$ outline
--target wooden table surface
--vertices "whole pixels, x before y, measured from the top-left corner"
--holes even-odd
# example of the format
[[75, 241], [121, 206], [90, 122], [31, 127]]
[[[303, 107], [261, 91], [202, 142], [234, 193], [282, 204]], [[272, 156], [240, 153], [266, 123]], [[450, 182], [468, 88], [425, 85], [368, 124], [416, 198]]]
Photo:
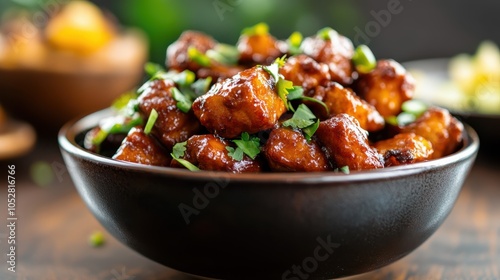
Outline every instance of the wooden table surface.
[[[19, 159], [0, 162], [6, 179], [8, 164], [16, 164], [17, 194], [17, 273], [12, 273], [7, 270], [7, 234], [5, 225], [0, 226], [0, 279], [44, 280], [75, 279], [89, 280], [93, 279], [116, 280], [149, 279], [187, 280], [191, 278], [147, 259], [121, 244], [106, 232], [91, 214], [77, 194], [71, 179], [63, 167], [63, 162], [54, 138], [40, 142], [33, 152]], [[388, 266], [366, 274], [349, 278], [357, 279], [500, 279], [500, 157], [487, 152], [481, 152], [466, 182], [452, 213], [434, 235], [416, 250], [406, 257]], [[53, 182], [46, 187], [37, 186], [30, 177], [30, 168], [36, 161], [44, 161], [52, 165], [56, 174]], [[106, 243], [101, 247], [95, 248], [88, 245], [88, 238], [97, 229], [104, 233]], [[7, 210], [6, 195], [7, 183], [3, 182], [1, 187], [0, 220], [6, 223]]]

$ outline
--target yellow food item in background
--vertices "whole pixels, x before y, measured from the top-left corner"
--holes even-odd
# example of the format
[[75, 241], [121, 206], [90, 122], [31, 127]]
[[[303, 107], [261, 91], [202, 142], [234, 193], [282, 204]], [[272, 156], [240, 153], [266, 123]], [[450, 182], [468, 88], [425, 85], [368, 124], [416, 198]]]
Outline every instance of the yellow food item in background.
[[111, 42], [114, 37], [114, 33], [99, 8], [91, 3], [86, 1], [72, 1], [67, 4], [60, 13], [50, 21], [45, 31], [46, 38], [49, 44], [58, 49], [72, 51], [81, 54], [90, 54], [97, 51]]
[[465, 102], [464, 106], [470, 109], [485, 112], [500, 112], [500, 51], [495, 43], [488, 41], [484, 41], [478, 48], [477, 52], [473, 55], [461, 54], [455, 57], [450, 61], [449, 70], [450, 76], [452, 80], [465, 95]]

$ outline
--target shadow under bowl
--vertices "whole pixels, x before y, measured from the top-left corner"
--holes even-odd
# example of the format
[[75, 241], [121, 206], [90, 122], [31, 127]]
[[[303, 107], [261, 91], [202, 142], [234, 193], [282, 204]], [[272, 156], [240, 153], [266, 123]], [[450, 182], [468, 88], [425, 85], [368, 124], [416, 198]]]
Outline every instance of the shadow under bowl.
[[451, 155], [440, 159], [410, 165], [370, 171], [353, 172], [348, 175], [336, 173], [291, 173], [233, 174], [213, 172], [191, 172], [186, 170], [138, 165], [117, 161], [91, 153], [81, 147], [83, 134], [111, 113], [105, 110], [67, 124], [60, 131], [59, 144], [70, 174], [82, 198], [95, 216], [110, 233], [124, 244], [156, 262], [183, 272], [204, 277], [228, 279], [266, 279], [270, 278], [293, 279], [324, 279], [360, 274], [389, 264], [405, 256], [418, 247], [437, 230], [451, 210], [478, 151], [479, 140], [472, 128], [466, 126], [463, 148]]

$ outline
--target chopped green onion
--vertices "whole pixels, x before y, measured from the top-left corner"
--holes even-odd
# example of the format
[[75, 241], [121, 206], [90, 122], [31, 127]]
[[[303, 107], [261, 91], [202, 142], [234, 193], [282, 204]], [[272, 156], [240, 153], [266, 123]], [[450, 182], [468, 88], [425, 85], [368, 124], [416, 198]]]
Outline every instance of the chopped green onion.
[[142, 124], [143, 120], [140, 114], [136, 113], [130, 117], [125, 116], [121, 115], [110, 117], [102, 120], [99, 125], [100, 131], [93, 137], [92, 142], [93, 145], [98, 146], [111, 134], [127, 133], [134, 127]]
[[332, 36], [333, 35], [337, 32], [336, 31], [330, 27], [326, 27], [321, 29], [317, 32], [317, 36], [326, 41], [327, 40], [331, 40]]
[[199, 65], [203, 67], [210, 67], [211, 63], [211, 61], [209, 57], [204, 54], [194, 47], [192, 46], [190, 46], [187, 51], [189, 59], [193, 61]]
[[303, 37], [301, 33], [299, 32], [293, 32], [287, 40], [288, 47], [289, 51], [290, 54], [294, 55], [302, 53], [302, 50], [300, 49], [303, 39]]
[[345, 174], [350, 174], [350, 171], [349, 166], [345, 165], [347, 166], [344, 166], [340, 168], [337, 168], [333, 171], [336, 172], [341, 172]]
[[397, 120], [398, 124], [404, 126], [413, 122], [416, 120], [416, 116], [413, 114], [405, 112], [401, 112], [397, 117]]
[[238, 49], [234, 46], [226, 44], [219, 43], [213, 49], [206, 52], [206, 56], [213, 60], [226, 65], [236, 65], [239, 59], [240, 55]]
[[354, 55], [352, 59], [353, 61], [357, 71], [364, 74], [371, 72], [376, 67], [377, 61], [374, 55], [368, 46], [364, 45], [359, 45], [356, 49]]
[[186, 160], [179, 158], [172, 158], [175, 160], [185, 167], [189, 170], [194, 172], [195, 171], [199, 171], [201, 170], [190, 162]]
[[265, 23], [259, 23], [255, 25], [250, 27], [248, 27], [243, 29], [241, 35], [246, 36], [254, 36], [265, 35], [269, 33], [269, 26]]
[[401, 108], [404, 112], [412, 114], [416, 116], [417, 117], [423, 114], [428, 109], [426, 104], [423, 102], [419, 100], [408, 100], [403, 103]]
[[180, 158], [184, 156], [186, 149], [187, 141], [184, 142], [181, 142], [174, 145], [173, 150], [171, 154], [172, 158], [191, 171], [199, 171], [200, 169], [188, 161]]
[[204, 79], [199, 79], [191, 85], [194, 95], [193, 97], [194, 99], [208, 92], [209, 89], [212, 81], [212, 77], [208, 76], [210, 77], [208, 77]]
[[150, 62], [149, 62], [145, 64], [144, 69], [147, 74], [151, 77], [153, 77], [159, 72], [165, 72], [165, 69], [161, 66], [158, 64]]
[[158, 112], [154, 109], [153, 108], [149, 116], [148, 120], [144, 129], [144, 133], [147, 135], [149, 135], [158, 117]]
[[105, 242], [104, 234], [103, 233], [99, 231], [94, 231], [89, 237], [89, 244], [93, 247], [98, 247], [102, 246]]
[[177, 101], [177, 103], [176, 105], [178, 109], [185, 113], [187, 113], [191, 110], [192, 102], [189, 97], [185, 95], [176, 88], [174, 86], [171, 90], [172, 96], [175, 101]]
[[114, 109], [119, 111], [125, 109], [130, 101], [135, 99], [137, 98], [137, 94], [136, 92], [130, 91], [131, 92], [127, 92], [121, 95], [116, 99], [113, 102], [111, 107]]

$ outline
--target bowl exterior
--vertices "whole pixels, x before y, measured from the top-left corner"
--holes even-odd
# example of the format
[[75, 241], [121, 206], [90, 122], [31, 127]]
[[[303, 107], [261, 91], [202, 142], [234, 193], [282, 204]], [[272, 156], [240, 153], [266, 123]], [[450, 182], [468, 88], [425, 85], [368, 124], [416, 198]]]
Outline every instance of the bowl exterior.
[[191, 274], [220, 279], [326, 279], [363, 273], [388, 264], [406, 255], [423, 243], [442, 223], [452, 208], [477, 153], [478, 143], [466, 148], [451, 160], [438, 164], [429, 163], [415, 165], [415, 169], [388, 169], [384, 171], [367, 172], [363, 175], [320, 174], [268, 176], [269, 180], [253, 179], [222, 173], [194, 173], [166, 168], [146, 168], [138, 165], [119, 163], [86, 152], [77, 146], [74, 135], [61, 133], [59, 139], [63, 156], [76, 186], [87, 206], [112, 235], [128, 246], [147, 257], [166, 266]]
[[0, 101], [9, 114], [16, 118], [30, 122], [39, 130], [45, 130], [49, 129], [55, 132], [66, 122], [76, 117], [85, 115], [108, 107], [118, 96], [135, 87], [142, 77], [142, 68], [138, 67], [137, 70], [131, 70], [118, 74], [85, 74], [57, 72], [47, 72], [27, 69], [11, 70], [0, 69]]

